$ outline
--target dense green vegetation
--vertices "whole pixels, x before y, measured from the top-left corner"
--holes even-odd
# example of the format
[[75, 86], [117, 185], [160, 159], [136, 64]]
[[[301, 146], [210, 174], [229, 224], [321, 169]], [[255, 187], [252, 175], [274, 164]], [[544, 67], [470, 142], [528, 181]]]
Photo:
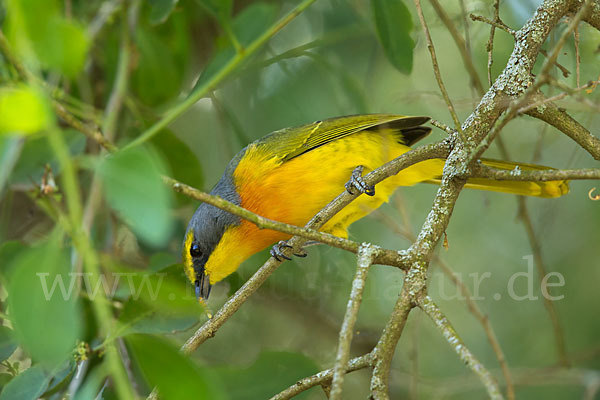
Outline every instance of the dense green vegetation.
[[[323, 0], [315, 1], [151, 0], [5, 0], [1, 1], [0, 76], [0, 399], [47, 399], [144, 398], [157, 385], [165, 399], [267, 399], [301, 379], [334, 365], [338, 335], [355, 270], [356, 255], [322, 245], [308, 248], [309, 256], [284, 263], [220, 330], [188, 357], [177, 350], [269, 257], [267, 251], [256, 255], [225, 281], [215, 286], [207, 306], [198, 303], [180, 265], [182, 237], [198, 202], [172, 190], [160, 177], [165, 175], [207, 192], [216, 183], [228, 162], [244, 145], [274, 130], [334, 116], [361, 113], [425, 115], [454, 126], [433, 74], [430, 55], [412, 2]], [[467, 190], [461, 193], [447, 232], [447, 246], [438, 246], [428, 289], [472, 352], [503, 382], [498, 360], [481, 325], [440, 266], [451, 268], [472, 292], [472, 299], [489, 319], [511, 371], [518, 398], [574, 399], [600, 385], [598, 255], [600, 204], [587, 195], [597, 182], [573, 181], [570, 194], [557, 199], [527, 198], [530, 232], [514, 196]], [[390, 380], [391, 398], [480, 399], [486, 393], [477, 378], [466, 368], [431, 322], [416, 310], [409, 317], [394, 358]], [[402, 188], [382, 210], [352, 226], [350, 239], [405, 250], [423, 225], [437, 189], [433, 184]], [[501, 137], [512, 159], [564, 168], [593, 168], [598, 163], [564, 134], [538, 120], [522, 115], [502, 130]], [[352, 356], [364, 355], [375, 346], [402, 286], [403, 273], [393, 267], [371, 267], [353, 341]], [[449, 32], [428, 2], [423, 3], [444, 80], [462, 122], [480, 99]], [[448, 15], [466, 41], [477, 73], [487, 90], [489, 25], [468, 19], [468, 13], [492, 17], [492, 2], [464, 1], [444, 3]], [[600, 31], [582, 23], [578, 30], [578, 64], [574, 39], [569, 39], [557, 60], [571, 75], [553, 69], [554, 76], [572, 88], [598, 78]], [[597, 137], [600, 94], [592, 88], [557, 102]], [[519, 29], [535, 10], [537, 1], [502, 1], [499, 14], [512, 29]], [[511, 35], [496, 29], [491, 76], [493, 80], [505, 66], [515, 41]], [[369, 368], [346, 375], [344, 399], [367, 398], [370, 378]], [[535, 265], [543, 265], [552, 289], [555, 324], [544, 300], [545, 289]], [[561, 22], [543, 47], [549, 52], [567, 24]], [[326, 398], [319, 385], [298, 397], [311, 399]], [[425, 143], [439, 140], [447, 134], [436, 128]], [[493, 145], [484, 156], [502, 158], [502, 153]], [[562, 92], [555, 85], [543, 88], [548, 97]]]

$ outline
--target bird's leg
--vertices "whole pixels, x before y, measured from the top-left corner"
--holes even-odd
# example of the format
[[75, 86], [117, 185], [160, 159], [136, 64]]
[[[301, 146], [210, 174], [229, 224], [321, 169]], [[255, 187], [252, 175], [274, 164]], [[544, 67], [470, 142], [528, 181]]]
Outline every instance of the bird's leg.
[[353, 195], [354, 194], [353, 189], [357, 189], [361, 193], [363, 193], [369, 196], [374, 196], [375, 192], [375, 186], [367, 184], [362, 176], [362, 173], [364, 168], [362, 165], [358, 165], [353, 171], [350, 179], [345, 185], [347, 192]]
[[[277, 261], [290, 260], [292, 259], [284, 254], [283, 253], [284, 249], [293, 247], [285, 241], [280, 241], [272, 247], [270, 251], [271, 256], [275, 258]], [[315, 241], [307, 241], [304, 245], [301, 253], [293, 253], [294, 256], [301, 257], [305, 257], [308, 255], [304, 250], [305, 247], [311, 246], [320, 243]]]

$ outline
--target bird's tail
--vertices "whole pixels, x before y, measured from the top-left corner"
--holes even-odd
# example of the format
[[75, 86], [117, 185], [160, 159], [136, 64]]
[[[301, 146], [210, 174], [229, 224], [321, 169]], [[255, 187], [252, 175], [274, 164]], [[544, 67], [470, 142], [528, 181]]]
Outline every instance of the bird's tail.
[[[475, 189], [500, 192], [521, 195], [543, 197], [550, 198], [559, 197], [569, 192], [569, 188], [568, 181], [564, 180], [550, 181], [512, 181], [506, 180], [502, 181], [498, 180], [482, 178], [472, 178], [467, 181], [465, 187]], [[481, 162], [485, 165], [493, 168], [512, 171], [518, 169], [522, 171], [530, 171], [553, 170], [554, 168], [539, 165], [515, 162], [487, 159], [481, 159]], [[442, 176], [429, 180], [426, 182], [439, 184]], [[441, 162], [442, 169], [444, 160], [439, 160]]]

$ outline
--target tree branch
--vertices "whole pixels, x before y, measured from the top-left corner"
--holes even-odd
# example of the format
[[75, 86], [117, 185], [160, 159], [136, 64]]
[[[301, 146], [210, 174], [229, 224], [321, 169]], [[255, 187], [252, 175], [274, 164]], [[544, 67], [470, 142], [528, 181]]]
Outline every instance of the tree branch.
[[415, 5], [424, 34], [427, 42], [427, 46], [431, 57], [434, 74], [442, 95], [446, 103], [455, 125], [455, 129], [458, 131], [460, 136], [463, 134], [460, 121], [457, 115], [454, 107], [450, 99], [442, 79], [435, 50], [421, 7], [420, 0], [414, 0]]
[[538, 181], [579, 180], [596, 180], [600, 179], [600, 169], [562, 169], [538, 170], [534, 171], [530, 170], [501, 170], [478, 163], [471, 170], [470, 177], [477, 178], [484, 178], [502, 181], [529, 181], [533, 182]]
[[350, 356], [350, 350], [354, 327], [356, 322], [359, 308], [361, 302], [364, 289], [369, 268], [374, 260], [379, 248], [370, 244], [362, 243], [358, 252], [357, 269], [355, 277], [352, 283], [352, 288], [343, 322], [339, 334], [338, 347], [332, 382], [329, 397], [330, 400], [337, 400], [342, 398], [342, 387], [344, 376]]
[[424, 284], [425, 276], [415, 280], [415, 274], [409, 272], [405, 278], [402, 290], [384, 330], [373, 352], [373, 372], [370, 385], [371, 398], [375, 400], [382, 400], [389, 399], [389, 375], [392, 361], [396, 346], [406, 323], [409, 313], [414, 306], [412, 302], [411, 283]]
[[461, 360], [475, 373], [484, 384], [491, 399], [498, 400], [503, 398], [500, 391], [498, 384], [495, 379], [485, 367], [474, 356], [465, 345], [445, 316], [429, 296], [423, 296], [418, 301], [418, 305], [433, 322], [456, 352]]
[[[270, 400], [287, 400], [315, 386], [331, 381], [334, 371], [332, 367], [309, 377], [299, 380], [293, 385], [283, 391], [272, 397]], [[347, 363], [346, 372], [351, 372], [371, 366], [372, 358], [371, 352], [362, 356], [352, 359]]]

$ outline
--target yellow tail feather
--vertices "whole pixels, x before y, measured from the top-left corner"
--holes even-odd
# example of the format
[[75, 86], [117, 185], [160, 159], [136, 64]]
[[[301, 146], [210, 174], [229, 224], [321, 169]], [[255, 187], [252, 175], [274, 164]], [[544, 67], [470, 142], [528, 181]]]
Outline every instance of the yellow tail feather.
[[[559, 197], [569, 192], [568, 181], [564, 180], [539, 182], [525, 181], [500, 181], [491, 179], [479, 178], [472, 178], [467, 181], [466, 188], [500, 192], [521, 195], [543, 197], [548, 198]], [[506, 170], [513, 170], [517, 167], [521, 170], [527, 171], [554, 170], [554, 168], [532, 164], [497, 160], [487, 159], [480, 160], [485, 166]], [[426, 182], [439, 184], [441, 179], [433, 179]]]

